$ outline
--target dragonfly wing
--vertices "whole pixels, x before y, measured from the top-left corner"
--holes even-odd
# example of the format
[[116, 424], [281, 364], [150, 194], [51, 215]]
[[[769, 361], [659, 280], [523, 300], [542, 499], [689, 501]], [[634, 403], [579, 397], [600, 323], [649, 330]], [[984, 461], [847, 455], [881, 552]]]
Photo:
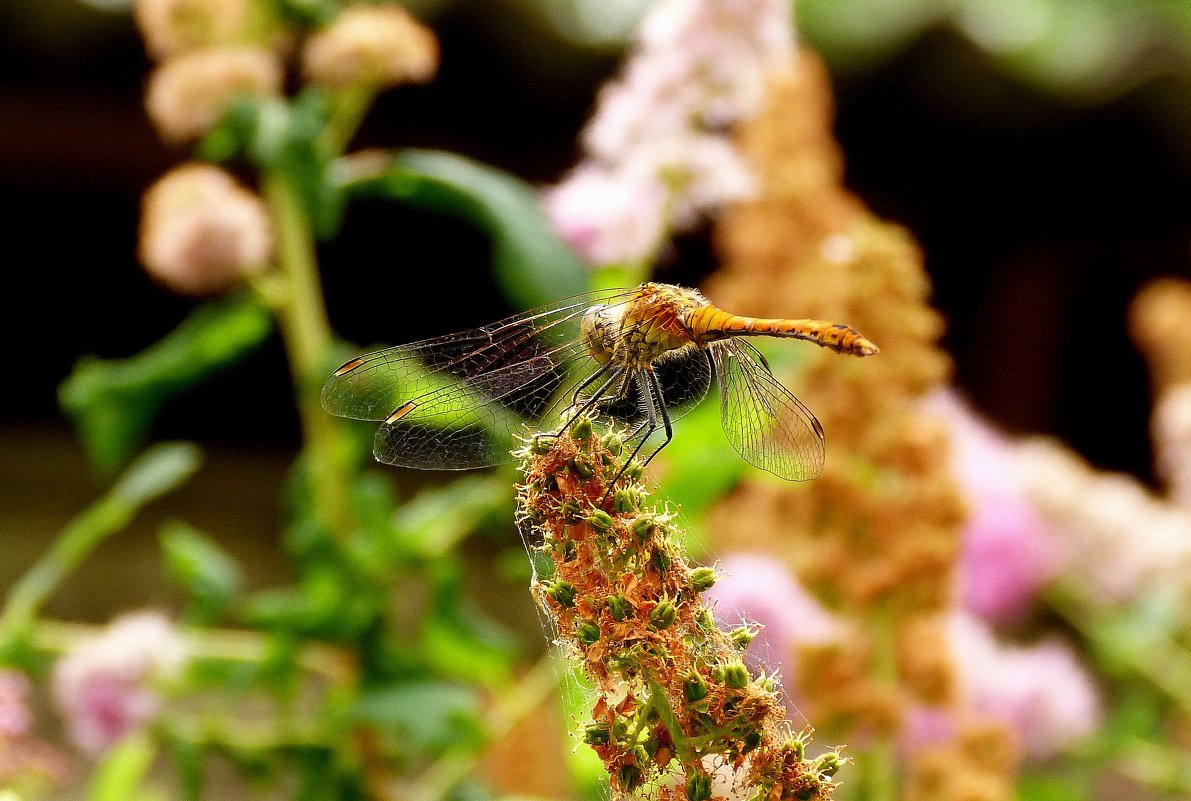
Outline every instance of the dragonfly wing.
[[558, 393], [559, 387], [574, 380], [577, 353], [557, 349], [551, 353], [544, 354], [483, 373], [461, 384], [448, 385], [407, 402], [396, 409], [378, 430], [374, 439], [374, 454], [379, 461], [394, 465], [427, 469], [457, 470], [488, 466], [510, 461], [517, 434], [527, 431], [525, 419], [517, 409], [545, 408]]
[[824, 458], [824, 437], [821, 425], [810, 411], [763, 366], [760, 354], [750, 344], [735, 340], [724, 340], [713, 344], [710, 348], [720, 388], [722, 424], [727, 438], [744, 459], [755, 466], [788, 480], [809, 480], [821, 474]]
[[579, 333], [579, 319], [592, 304], [611, 302], [630, 294], [631, 290], [609, 290], [580, 295], [475, 329], [376, 351], [351, 360], [338, 369], [322, 387], [321, 402], [325, 410], [338, 416], [366, 420], [385, 420], [405, 403], [442, 390], [445, 386], [470, 381], [488, 372], [497, 372], [514, 364], [535, 358], [543, 352], [575, 340]]

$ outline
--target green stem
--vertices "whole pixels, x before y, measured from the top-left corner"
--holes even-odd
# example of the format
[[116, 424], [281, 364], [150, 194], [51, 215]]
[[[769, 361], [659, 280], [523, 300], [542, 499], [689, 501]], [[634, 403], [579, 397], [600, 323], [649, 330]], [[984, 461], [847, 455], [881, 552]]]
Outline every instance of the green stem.
[[326, 313], [316, 259], [313, 234], [299, 195], [287, 176], [279, 171], [270, 171], [263, 176], [263, 190], [272, 214], [277, 242], [278, 266], [287, 288], [277, 308], [294, 382], [298, 409], [306, 445], [308, 468], [318, 509], [324, 517], [324, 523], [340, 543], [346, 542], [353, 529], [352, 518], [346, 501], [348, 484], [337, 422], [321, 409], [318, 398], [332, 346], [332, 335]]
[[108, 537], [126, 527], [142, 506], [179, 486], [199, 467], [200, 454], [193, 445], [181, 443], [161, 443], [150, 448], [133, 463], [107, 494], [68, 523], [50, 548], [10, 591], [0, 618], [0, 648], [27, 632], [41, 607], [61, 582], [77, 568], [95, 548]]
[[[517, 723], [539, 707], [545, 698], [553, 692], [557, 685], [553, 655], [548, 652], [536, 665], [494, 703], [486, 715], [485, 727], [491, 741], [504, 736]], [[473, 770], [482, 753], [468, 747], [455, 747], [428, 768], [416, 782], [397, 793], [398, 797], [412, 801], [440, 801]]]
[[346, 88], [336, 93], [331, 99], [330, 115], [321, 135], [321, 143], [328, 151], [335, 154], [342, 154], [358, 129], [376, 96], [375, 88], [363, 84]]

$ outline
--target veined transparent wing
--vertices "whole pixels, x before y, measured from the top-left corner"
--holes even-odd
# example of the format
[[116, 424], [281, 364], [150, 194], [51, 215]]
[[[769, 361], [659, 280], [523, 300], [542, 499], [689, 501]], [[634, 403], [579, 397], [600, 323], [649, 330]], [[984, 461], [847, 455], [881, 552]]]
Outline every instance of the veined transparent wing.
[[580, 325], [584, 313], [595, 304], [625, 302], [637, 290], [619, 289], [582, 294], [478, 328], [377, 351], [347, 362], [323, 385], [321, 404], [330, 413], [349, 418], [384, 421], [374, 440], [376, 458], [385, 463], [425, 469], [469, 469], [509, 461], [516, 434], [523, 431], [524, 422], [548, 418], [573, 388], [598, 368], [582, 341]]
[[755, 466], [788, 480], [806, 480], [815, 478], [822, 472], [824, 457], [824, 432], [819, 422], [805, 405], [771, 375], [759, 353], [750, 343], [729, 339], [711, 344], [711, 352], [720, 389], [722, 426], [728, 439], [744, 459]]

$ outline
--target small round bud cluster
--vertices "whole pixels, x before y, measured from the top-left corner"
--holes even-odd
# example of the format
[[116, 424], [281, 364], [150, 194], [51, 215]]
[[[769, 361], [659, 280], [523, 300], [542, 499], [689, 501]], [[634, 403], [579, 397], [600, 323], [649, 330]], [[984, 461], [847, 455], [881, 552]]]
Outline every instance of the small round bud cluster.
[[137, 0], [133, 4], [134, 18], [144, 40], [149, 54], [153, 59], [158, 60], [193, 50], [243, 40], [247, 32], [250, 5], [242, 0]]
[[332, 24], [311, 36], [302, 53], [303, 74], [309, 81], [334, 89], [361, 86], [377, 89], [408, 83], [420, 83], [429, 80], [437, 70], [439, 57], [437, 41], [433, 34], [398, 5], [359, 6], [346, 9]]
[[199, 138], [213, 128], [233, 101], [241, 96], [280, 96], [284, 73], [276, 54], [263, 49], [240, 47], [216, 47], [188, 52], [168, 59], [153, 71], [149, 80], [145, 102], [149, 116], [164, 138], [175, 144]]
[[273, 246], [270, 222], [263, 204], [257, 196], [240, 185], [224, 170], [210, 165], [189, 163], [170, 171], [148, 190], [143, 198], [139, 248], [140, 258], [152, 278], [175, 292], [188, 295], [201, 295], [223, 291], [249, 275], [263, 270], [270, 260]]
[[[531, 439], [521, 451], [526, 479], [518, 498], [518, 521], [553, 566], [534, 586], [535, 598], [551, 618], [564, 646], [596, 689], [590, 720], [581, 737], [604, 762], [615, 790], [625, 795], [673, 776], [685, 776], [672, 797], [703, 801], [718, 796], [825, 800], [831, 793], [838, 754], [832, 763], [806, 760], [802, 749], [806, 738], [792, 736], [774, 676], [752, 675], [740, 655], [757, 630], [744, 625], [729, 633], [718, 629], [700, 595], [717, 580], [714, 567], [691, 567], [683, 553], [673, 514], [651, 499], [636, 470], [621, 471], [621, 439], [595, 435], [590, 421], [578, 421], [560, 436]], [[721, 794], [720, 786], [726, 774], [734, 785]], [[709, 759], [725, 768], [709, 774]], [[797, 754], [786, 744], [799, 743]]]

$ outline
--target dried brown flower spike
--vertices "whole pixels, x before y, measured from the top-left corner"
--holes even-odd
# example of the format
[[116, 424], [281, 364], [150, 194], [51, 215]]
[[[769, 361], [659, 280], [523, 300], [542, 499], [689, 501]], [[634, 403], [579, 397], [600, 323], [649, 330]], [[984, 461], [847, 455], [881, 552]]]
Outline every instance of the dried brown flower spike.
[[562, 651], [579, 665], [596, 690], [591, 717], [582, 737], [603, 760], [615, 791], [692, 801], [721, 797], [768, 799], [829, 799], [842, 758], [835, 750], [809, 760], [805, 753], [809, 732], [793, 733], [772, 676], [752, 675], [741, 659], [741, 643], [751, 639], [752, 629], [730, 633], [719, 630], [700, 595], [715, 582], [712, 568], [692, 567], [685, 557], [674, 514], [651, 497], [641, 481], [641, 467], [632, 464], [611, 494], [607, 482], [618, 473], [624, 444], [616, 434], [598, 435], [589, 421], [579, 420], [560, 436], [539, 436], [520, 451], [525, 481], [518, 494], [518, 518], [528, 544], [548, 557], [553, 571], [534, 580], [533, 595], [551, 619]]

